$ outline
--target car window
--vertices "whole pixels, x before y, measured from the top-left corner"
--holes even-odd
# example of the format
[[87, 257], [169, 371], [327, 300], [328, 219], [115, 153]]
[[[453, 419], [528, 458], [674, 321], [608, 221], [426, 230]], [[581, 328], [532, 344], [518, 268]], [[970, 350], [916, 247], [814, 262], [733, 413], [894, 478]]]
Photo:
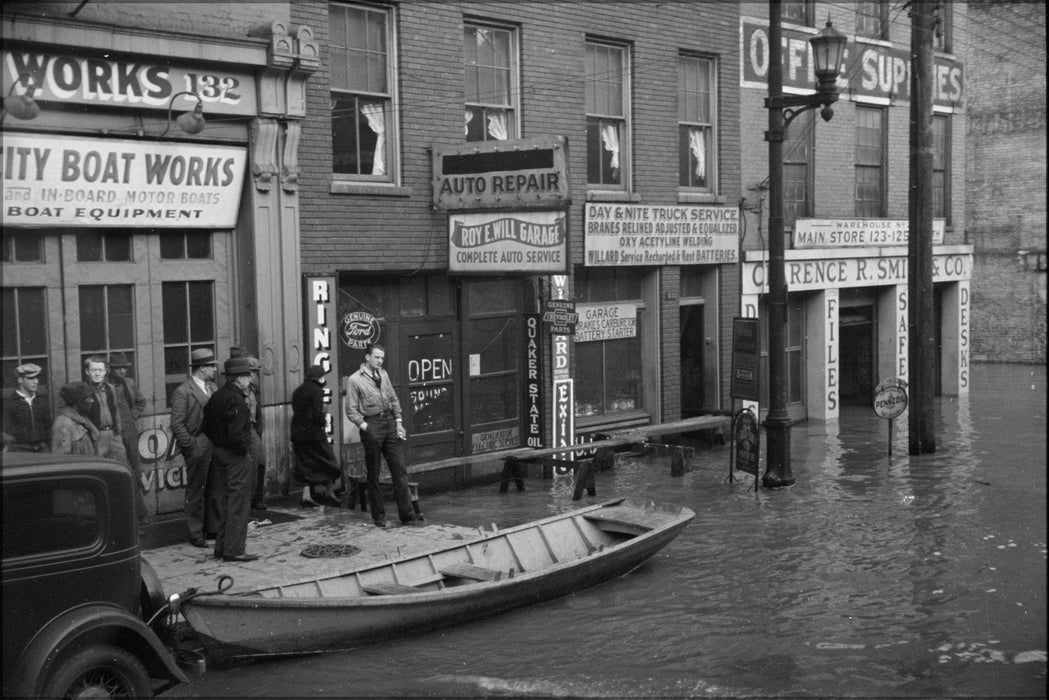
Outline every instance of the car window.
[[99, 541], [100, 535], [99, 505], [101, 500], [98, 490], [90, 485], [70, 485], [66, 483], [5, 484], [3, 491], [3, 559], [87, 548]]

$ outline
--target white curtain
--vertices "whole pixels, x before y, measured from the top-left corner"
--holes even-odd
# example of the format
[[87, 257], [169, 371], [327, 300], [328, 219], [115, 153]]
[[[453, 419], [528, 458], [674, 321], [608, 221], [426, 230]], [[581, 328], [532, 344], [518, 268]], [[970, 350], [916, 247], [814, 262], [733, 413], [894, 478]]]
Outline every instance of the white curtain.
[[695, 171], [695, 175], [699, 177], [705, 177], [706, 166], [705, 162], [706, 156], [705, 138], [702, 130], [693, 128], [689, 131], [691, 152], [697, 163]]
[[488, 115], [488, 133], [497, 140], [507, 140], [508, 137], [506, 116], [503, 114], [495, 113]]
[[472, 111], [466, 110], [464, 112], [464, 136], [469, 136], [469, 123], [472, 121], [473, 115]]
[[384, 110], [382, 106], [377, 104], [367, 104], [362, 106], [362, 112], [367, 119], [368, 125], [377, 136], [375, 151], [373, 158], [373, 162], [372, 175], [385, 175], [385, 127]]
[[605, 125], [601, 127], [601, 135], [604, 148], [612, 154], [611, 161], [611, 168], [618, 171], [619, 165], [619, 147], [618, 135], [616, 127], [612, 125]]

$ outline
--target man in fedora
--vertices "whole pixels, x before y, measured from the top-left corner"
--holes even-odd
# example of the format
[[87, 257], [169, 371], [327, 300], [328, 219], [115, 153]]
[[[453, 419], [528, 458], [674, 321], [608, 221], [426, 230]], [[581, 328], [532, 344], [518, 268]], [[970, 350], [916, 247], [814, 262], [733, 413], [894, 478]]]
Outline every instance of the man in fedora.
[[218, 473], [218, 491], [219, 519], [214, 552], [215, 557], [230, 562], [254, 561], [258, 557], [245, 551], [253, 488], [255, 467], [250, 412], [245, 396], [251, 383], [255, 365], [249, 357], [227, 359], [224, 366], [225, 382], [204, 406], [203, 430], [214, 446], [212, 469]]
[[51, 451], [55, 454], [84, 455], [97, 455], [99, 432], [90, 417], [95, 400], [92, 388], [85, 382], [73, 382], [62, 387], [60, 393], [65, 405], [60, 408], [52, 426], [51, 437]]
[[109, 355], [109, 371], [108, 380], [114, 389], [117, 408], [122, 428], [121, 437], [130, 465], [138, 483], [136, 497], [139, 507], [139, 520], [144, 523], [149, 517], [141, 491], [141, 461], [138, 444], [139, 438], [137, 419], [144, 411], [146, 402], [135, 381], [127, 376], [131, 363], [123, 352], [114, 352]]
[[[245, 392], [245, 399], [249, 408], [249, 416], [252, 426], [252, 460], [256, 466], [253, 472], [254, 485], [251, 507], [255, 510], [268, 510], [265, 500], [265, 481], [266, 461], [265, 450], [262, 442], [263, 422], [261, 393], [257, 379], [257, 374], [253, 374], [251, 384]], [[243, 346], [231, 346], [230, 351], [230, 359], [239, 358], [246, 358], [252, 362], [253, 368], [256, 373], [261, 370], [261, 365], [257, 358], [249, 354]]]
[[42, 452], [49, 452], [49, 440], [52, 421], [51, 409], [47, 397], [37, 394], [42, 368], [34, 363], [23, 363], [15, 368], [17, 387], [3, 397], [3, 451]]
[[205, 405], [217, 390], [215, 379], [217, 368], [215, 357], [212, 349], [202, 348], [191, 351], [191, 376], [173, 391], [172, 395], [170, 421], [172, 434], [178, 449], [182, 453], [186, 466], [185, 511], [190, 543], [197, 547], [206, 548], [207, 527], [214, 529], [218, 521], [217, 506], [214, 502], [214, 490], [215, 476], [210, 468], [213, 452], [212, 442], [202, 431], [202, 425]]

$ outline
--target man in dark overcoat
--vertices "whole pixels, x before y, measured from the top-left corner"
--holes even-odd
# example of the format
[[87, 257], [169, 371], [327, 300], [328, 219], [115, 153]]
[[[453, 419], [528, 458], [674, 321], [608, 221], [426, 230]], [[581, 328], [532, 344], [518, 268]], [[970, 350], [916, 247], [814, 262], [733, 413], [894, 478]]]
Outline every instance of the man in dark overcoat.
[[210, 467], [213, 449], [210, 440], [202, 431], [203, 407], [218, 389], [214, 381], [217, 367], [213, 350], [202, 348], [191, 351], [191, 376], [173, 391], [171, 402], [170, 424], [173, 437], [184, 459], [186, 470], [185, 499], [185, 513], [190, 543], [201, 548], [207, 548], [206, 536], [215, 529], [218, 519], [218, 510], [213, 498], [215, 478]]

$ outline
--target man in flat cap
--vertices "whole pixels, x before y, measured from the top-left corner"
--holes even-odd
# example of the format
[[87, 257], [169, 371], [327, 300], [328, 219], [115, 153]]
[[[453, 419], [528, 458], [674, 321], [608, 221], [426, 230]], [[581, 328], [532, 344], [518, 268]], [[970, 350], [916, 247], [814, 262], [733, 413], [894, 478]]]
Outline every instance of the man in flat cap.
[[139, 451], [139, 432], [136, 420], [143, 412], [147, 404], [135, 381], [127, 376], [131, 364], [124, 352], [114, 352], [109, 355], [109, 373], [107, 379], [114, 391], [121, 427], [121, 437], [129, 463], [135, 476], [138, 487], [136, 497], [139, 507], [139, 522], [148, 522], [149, 515], [141, 489], [141, 477], [142, 469]]
[[49, 452], [49, 440], [52, 421], [51, 409], [47, 397], [37, 394], [42, 369], [38, 364], [26, 363], [15, 367], [17, 387], [3, 398], [3, 419], [2, 438], [4, 451], [40, 452]]
[[60, 394], [65, 403], [54, 420], [51, 433], [51, 451], [56, 454], [85, 455], [98, 455], [98, 447], [99, 431], [90, 417], [95, 400], [95, 392], [86, 382], [73, 382], [62, 387]]
[[210, 468], [213, 452], [212, 443], [202, 431], [203, 411], [205, 405], [217, 390], [214, 379], [217, 371], [216, 359], [212, 350], [203, 348], [192, 351], [190, 361], [191, 376], [173, 391], [171, 402], [170, 422], [172, 434], [185, 461], [187, 477], [185, 488], [185, 512], [190, 544], [203, 548], [207, 547], [206, 536], [217, 527], [218, 520], [218, 509], [214, 499], [215, 476]]
[[202, 428], [214, 446], [212, 469], [218, 473], [218, 491], [219, 517], [214, 553], [216, 558], [229, 562], [253, 561], [259, 557], [245, 551], [254, 479], [252, 440], [253, 429], [245, 396], [254, 372], [254, 365], [248, 357], [227, 359], [224, 366], [225, 382], [205, 405]]

